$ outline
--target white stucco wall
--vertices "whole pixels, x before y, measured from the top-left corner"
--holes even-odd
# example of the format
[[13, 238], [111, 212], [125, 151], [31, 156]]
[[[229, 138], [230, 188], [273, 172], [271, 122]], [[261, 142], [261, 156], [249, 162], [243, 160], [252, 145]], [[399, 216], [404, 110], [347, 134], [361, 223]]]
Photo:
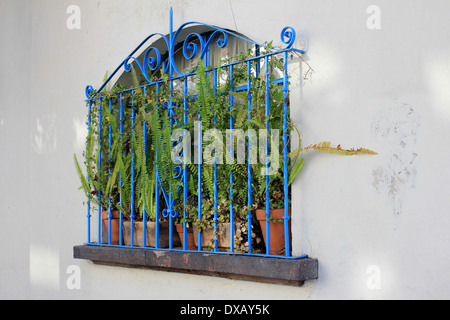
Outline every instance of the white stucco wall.
[[[260, 1], [240, 0], [223, 1], [71, 0], [0, 0], [0, 211], [0, 298], [50, 298], [73, 299], [83, 298], [208, 299], [379, 299], [450, 298], [450, 277], [447, 271], [450, 264], [450, 242], [447, 187], [450, 176], [448, 143], [450, 115], [450, 26], [448, 22], [449, 2], [412, 0], [340, 1], [324, 0]], [[172, 273], [101, 266], [72, 258], [72, 247], [86, 240], [86, 212], [73, 163], [73, 153], [82, 154], [85, 124], [84, 88], [89, 84], [99, 88], [106, 70], [112, 71], [150, 32], [169, 33], [169, 6], [173, 7], [175, 28], [185, 21], [198, 21], [236, 30], [259, 42], [271, 40], [276, 44], [283, 26], [289, 25], [297, 29], [296, 47], [309, 49], [304, 58], [315, 71], [301, 84], [292, 87], [293, 117], [301, 127], [304, 145], [329, 140], [344, 147], [365, 147], [378, 151], [378, 156], [344, 157], [313, 153], [307, 155], [304, 169], [294, 186], [294, 251], [319, 259], [319, 278], [299, 288]], [[66, 25], [68, 5], [78, 5], [81, 10], [81, 30], [69, 30]], [[73, 265], [81, 271], [81, 288], [70, 290], [67, 284]], [[368, 28], [377, 23], [371, 5], [379, 9], [380, 29]], [[303, 64], [303, 74], [309, 69]]]

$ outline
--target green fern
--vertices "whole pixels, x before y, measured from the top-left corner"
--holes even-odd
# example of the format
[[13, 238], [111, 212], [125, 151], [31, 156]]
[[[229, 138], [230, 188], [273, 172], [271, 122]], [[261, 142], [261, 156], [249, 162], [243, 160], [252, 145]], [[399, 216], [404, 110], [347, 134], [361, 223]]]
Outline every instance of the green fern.
[[82, 189], [84, 192], [87, 199], [90, 199], [91, 193], [91, 189], [90, 185], [82, 171], [81, 167], [75, 154], [74, 155], [74, 160], [76, 168], [77, 173], [81, 182], [81, 187], [78, 189]]

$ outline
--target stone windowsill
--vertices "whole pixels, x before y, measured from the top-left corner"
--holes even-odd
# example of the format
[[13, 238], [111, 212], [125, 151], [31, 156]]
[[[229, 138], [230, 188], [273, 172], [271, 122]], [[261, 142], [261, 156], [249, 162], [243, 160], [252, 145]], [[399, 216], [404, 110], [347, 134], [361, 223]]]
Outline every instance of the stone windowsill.
[[147, 268], [157, 270], [213, 276], [235, 279], [290, 285], [303, 285], [304, 281], [318, 278], [318, 260], [306, 257], [297, 259], [285, 259], [273, 257], [264, 257], [245, 255], [220, 254], [208, 252], [191, 252], [151, 249], [115, 247], [91, 245], [74, 246], [74, 258], [89, 260], [99, 264], [126, 267]]

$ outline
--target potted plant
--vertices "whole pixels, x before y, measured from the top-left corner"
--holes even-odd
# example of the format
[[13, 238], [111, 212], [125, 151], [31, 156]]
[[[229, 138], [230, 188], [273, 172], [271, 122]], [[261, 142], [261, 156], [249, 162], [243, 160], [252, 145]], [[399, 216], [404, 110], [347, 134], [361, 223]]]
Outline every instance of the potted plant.
[[[179, 236], [173, 229], [173, 214], [179, 194], [179, 188], [180, 182], [174, 176], [175, 165], [171, 158], [171, 134], [173, 129], [172, 116], [160, 103], [168, 98], [168, 94], [163, 83], [160, 94], [160, 100], [152, 99], [154, 92], [148, 92], [143, 99], [139, 99], [140, 93], [135, 93], [134, 99], [135, 113], [135, 123], [132, 140], [133, 152], [135, 159], [135, 185], [136, 209], [137, 216], [133, 217], [133, 244], [142, 247], [144, 231], [146, 235], [146, 246], [165, 248], [171, 246], [180, 246]], [[131, 244], [131, 239], [128, 243], [128, 236], [131, 232], [131, 221], [127, 221], [124, 227], [127, 232], [127, 245]], [[156, 245], [156, 229], [159, 229], [159, 243]], [[159, 191], [156, 195], [156, 183], [158, 183]], [[156, 208], [157, 197], [160, 205]], [[170, 235], [172, 235], [172, 243], [170, 243]], [[164, 217], [165, 213], [169, 214]]]
[[[230, 250], [230, 228], [229, 197], [229, 176], [225, 174], [226, 169], [216, 152], [207, 159], [203, 159], [201, 170], [201, 193], [198, 189], [198, 184], [193, 180], [199, 178], [199, 171], [197, 165], [188, 164], [189, 174], [188, 188], [189, 198], [185, 208], [187, 215], [192, 221], [194, 236], [195, 247], [198, 247], [200, 239], [203, 249], [213, 249], [217, 246], [217, 250]], [[222, 132], [227, 128], [229, 116], [226, 98], [217, 93], [223, 91], [218, 88], [214, 89], [212, 84], [214, 81], [212, 77], [213, 73], [206, 70], [202, 60], [198, 58], [196, 91], [191, 103], [189, 113], [189, 119], [187, 129], [195, 134], [194, 121], [201, 121], [201, 134], [204, 139], [213, 128]], [[208, 140], [213, 141], [214, 137], [202, 141], [202, 148], [198, 151], [203, 154], [209, 146]], [[199, 201], [201, 201], [201, 216], [199, 216]]]
[[[120, 141], [116, 124], [115, 118], [106, 107], [106, 103], [91, 104], [90, 120], [90, 124], [86, 141], [86, 147], [83, 154], [86, 173], [84, 173], [78, 160], [74, 153], [74, 158], [75, 166], [81, 183], [81, 187], [90, 205], [94, 204], [101, 208], [101, 218], [104, 223], [108, 237], [107, 243], [116, 245], [120, 243], [120, 209], [122, 209], [120, 199], [123, 188], [118, 183], [119, 177], [118, 172], [125, 169], [124, 161], [118, 161], [117, 155], [120, 151]], [[110, 125], [112, 129], [112, 144], [109, 154], [105, 150], [108, 143], [109, 137], [106, 137], [105, 130]], [[100, 107], [102, 108], [101, 131], [99, 118], [100, 112]], [[101, 148], [96, 147], [100, 144]]]
[[[243, 100], [236, 99], [232, 110], [230, 110], [230, 96], [220, 92], [236, 91], [237, 87], [245, 81], [247, 67], [246, 63], [236, 64], [232, 80], [229, 71], [218, 68], [215, 74], [211, 71], [207, 71], [200, 58], [197, 68], [197, 78], [196, 95], [190, 110], [190, 124], [189, 129], [193, 130], [193, 122], [201, 118], [202, 128], [202, 137], [209, 137], [203, 141], [201, 152], [209, 158], [204, 160], [201, 168], [202, 192], [199, 198], [198, 185], [193, 179], [198, 179], [199, 170], [196, 165], [189, 165], [189, 200], [186, 206], [186, 210], [190, 217], [194, 217], [194, 238], [197, 247], [200, 233], [203, 249], [215, 249], [216, 245], [218, 250], [230, 250], [231, 243], [230, 238], [232, 223], [234, 228], [234, 249], [244, 253], [249, 248], [244, 245], [249, 239], [259, 244], [261, 238], [254, 232], [248, 237], [248, 223], [247, 216], [250, 210], [247, 205], [247, 166], [228, 162], [226, 153], [222, 153], [222, 160], [217, 154], [209, 155], [211, 143], [215, 139], [206, 135], [213, 129], [223, 132], [230, 128], [230, 118], [234, 119], [236, 128], [244, 128], [243, 122], [247, 115], [246, 109], [242, 103]], [[230, 222], [230, 209], [233, 202], [234, 220]], [[239, 55], [238, 60], [242, 61], [249, 57], [248, 55]], [[201, 200], [201, 217], [198, 216], [199, 200]], [[230, 181], [231, 172], [235, 178], [232, 184]], [[213, 74], [218, 77], [215, 82], [213, 78]], [[233, 83], [233, 90], [230, 89]]]
[[230, 236], [231, 224], [229, 214], [229, 207], [223, 202], [217, 205], [217, 207], [214, 206], [214, 199], [208, 197], [202, 199], [202, 217], [195, 220], [193, 224], [194, 238], [195, 247], [198, 247], [199, 235], [201, 233], [201, 241], [203, 249], [214, 250], [217, 241], [217, 251], [230, 251]]
[[[293, 138], [291, 132], [296, 131], [298, 138], [298, 148], [288, 154], [289, 163], [288, 168], [288, 192], [290, 193], [290, 186], [301, 170], [304, 163], [304, 158], [300, 158], [301, 154], [314, 150], [321, 152], [343, 155], [376, 154], [372, 151], [362, 148], [345, 150], [338, 146], [333, 148], [330, 142], [323, 142], [302, 148], [299, 129], [290, 119], [289, 107], [285, 119], [283, 114], [284, 104], [289, 102], [289, 98], [285, 96], [282, 86], [274, 82], [276, 76], [269, 74], [269, 97], [266, 101], [266, 81], [265, 76], [255, 71], [247, 75], [252, 85], [250, 90], [251, 102], [251, 119], [246, 117], [246, 112], [242, 111], [236, 118], [236, 123], [246, 129], [254, 128], [261, 130], [267, 130], [267, 137], [271, 136], [266, 124], [269, 124], [270, 130], [277, 130], [282, 133], [286, 125], [287, 140], [285, 145], [290, 146]], [[254, 181], [254, 206], [256, 218], [259, 222], [265, 243], [267, 243], [266, 236], [266, 221], [269, 221], [270, 235], [270, 255], [284, 255], [285, 237], [285, 216], [288, 215], [288, 240], [292, 242], [291, 229], [291, 219], [290, 194], [288, 196], [288, 208], [285, 208], [285, 179], [281, 170], [269, 175], [269, 182], [266, 189], [266, 176], [261, 174], [265, 169], [265, 164], [260, 163], [252, 166], [252, 181]], [[271, 156], [278, 156], [278, 163], [283, 163], [284, 153], [283, 134], [278, 134], [278, 141], [271, 141]], [[269, 69], [275, 73], [284, 74], [284, 60], [273, 57], [269, 62]], [[248, 104], [248, 92], [229, 92]], [[268, 212], [266, 206], [266, 197], [268, 193], [270, 206]], [[269, 100], [269, 115], [266, 114], [266, 104]], [[277, 144], [278, 150], [273, 149]]]
[[[185, 250], [194, 250], [198, 247], [195, 245], [194, 232], [192, 222], [190, 222], [188, 218], [184, 217], [178, 217], [176, 223], [175, 222], [176, 230], [177, 232], [181, 242], [182, 247], [187, 249]], [[186, 224], [186, 241], [184, 234], [185, 226]], [[186, 242], [186, 246], [184, 246], [185, 240]]]
[[194, 216], [192, 214], [191, 206], [194, 202], [193, 195], [192, 193], [186, 200], [186, 205], [182, 209], [178, 210], [179, 214], [175, 219], [176, 230], [179, 236], [181, 243], [182, 247], [188, 250], [196, 250], [197, 246], [195, 244], [193, 224], [194, 220]]

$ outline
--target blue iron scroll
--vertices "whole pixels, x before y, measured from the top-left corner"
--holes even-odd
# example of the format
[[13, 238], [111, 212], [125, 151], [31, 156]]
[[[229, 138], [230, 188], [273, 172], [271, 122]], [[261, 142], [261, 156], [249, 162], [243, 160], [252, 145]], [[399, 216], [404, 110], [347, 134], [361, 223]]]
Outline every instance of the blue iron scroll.
[[[175, 53], [177, 48], [182, 48], [183, 56], [186, 60], [192, 60], [198, 57], [204, 58], [211, 46], [215, 45], [219, 48], [226, 48], [230, 37], [234, 37], [254, 45], [256, 49], [256, 55], [246, 60], [249, 74], [251, 70], [251, 64], [252, 60], [265, 61], [265, 71], [266, 87], [265, 92], [269, 91], [269, 77], [268, 62], [269, 56], [276, 54], [283, 54], [286, 71], [288, 52], [306, 53], [302, 50], [293, 48], [296, 38], [296, 33], [294, 29], [288, 26], [282, 29], [281, 42], [286, 46], [280, 49], [270, 48], [265, 45], [257, 43], [229, 30], [198, 22], [189, 22], [182, 24], [175, 32], [173, 28], [173, 12], [171, 7], [170, 12], [170, 31], [168, 35], [160, 33], [154, 33], [145, 38], [122, 62], [112, 73], [104, 83], [96, 90], [90, 85], [86, 87], [85, 93], [90, 106], [98, 100], [101, 105], [101, 99], [98, 95], [121, 69], [125, 72], [131, 72], [133, 62], [137, 65], [142, 74], [150, 85], [155, 85], [157, 94], [159, 94], [160, 82], [153, 80], [151, 76], [154, 71], [161, 70], [169, 76], [171, 90], [173, 90], [172, 80], [183, 80], [184, 98], [183, 106], [184, 112], [183, 125], [187, 125], [188, 89], [187, 77], [195, 74], [195, 72], [183, 73], [175, 63]], [[285, 214], [284, 218], [286, 243], [286, 258], [301, 258], [289, 256], [288, 221], [288, 204], [287, 147], [287, 125], [286, 121], [288, 105], [286, 101], [288, 89], [287, 73], [285, 73], [279, 83], [283, 85], [283, 91], [285, 96], [283, 108], [283, 120], [284, 166]], [[171, 196], [171, 190], [165, 190], [161, 182], [160, 173], [156, 167], [156, 193], [161, 192], [168, 207], [162, 210], [161, 215], [170, 221], [181, 214], [174, 209], [174, 202]], [[191, 25], [207, 27], [210, 31], [207, 36], [194, 32], [190, 33], [182, 40], [178, 39], [185, 29]], [[178, 193], [182, 185], [187, 186], [187, 167], [180, 165], [175, 167], [174, 177], [183, 183], [178, 186]], [[144, 51], [142, 62], [135, 56], [138, 51], [151, 41], [155, 44], [155, 40], [161, 40], [168, 50], [162, 53], [159, 47], [151, 46]], [[160, 105], [167, 113], [171, 121], [181, 121], [181, 119], [176, 119], [174, 111], [175, 106], [170, 99]], [[248, 205], [251, 206], [252, 189], [251, 173], [248, 177]], [[251, 118], [250, 110], [251, 102], [250, 88], [251, 84], [250, 79], [247, 84], [248, 96], [248, 117]], [[231, 244], [230, 253], [234, 254], [234, 226], [232, 222], [230, 240]], [[199, 214], [201, 218], [201, 179], [199, 174]], [[90, 210], [88, 204], [88, 243], [92, 244], [90, 240]], [[269, 94], [266, 98], [266, 117], [269, 118]], [[229, 63], [220, 67], [229, 67], [230, 74], [233, 74], [234, 63]], [[249, 234], [251, 234], [251, 211], [247, 216], [248, 222]], [[233, 203], [230, 207], [230, 220], [233, 221], [234, 214]], [[169, 250], [172, 250], [172, 229], [170, 229]], [[183, 208], [186, 204], [187, 188], [184, 188]], [[267, 54], [259, 54], [261, 48], [270, 49]], [[233, 107], [234, 97], [230, 94], [230, 111]], [[156, 224], [156, 239], [159, 239], [159, 224]], [[199, 252], [202, 250], [200, 234], [198, 241]], [[144, 228], [143, 246], [146, 246], [146, 233]], [[269, 179], [266, 175], [266, 192], [268, 192]], [[233, 119], [230, 117], [230, 129], [233, 129]], [[186, 237], [183, 242], [183, 250], [186, 250]], [[121, 120], [123, 116], [122, 98], [121, 103]], [[216, 231], [217, 225], [217, 219], [215, 216], [214, 225]], [[202, 169], [201, 160], [199, 162], [199, 173]], [[234, 175], [230, 175], [230, 182], [233, 183]], [[159, 220], [159, 213], [156, 209], [156, 219]], [[269, 203], [267, 199], [266, 213], [269, 209]], [[249, 254], [252, 250], [250, 240], [249, 242]], [[270, 230], [267, 222], [267, 233], [269, 236]], [[267, 255], [269, 255], [269, 243], [267, 243]], [[160, 201], [156, 197], [157, 209]], [[269, 124], [267, 120], [265, 125], [269, 130]], [[215, 206], [217, 206], [217, 199], [215, 194]], [[109, 218], [111, 221], [111, 210], [109, 210]], [[187, 233], [185, 224], [184, 238]], [[217, 253], [217, 241], [214, 248]], [[217, 82], [213, 86], [217, 90]], [[248, 170], [251, 170], [249, 161]], [[120, 238], [122, 240], [122, 229], [121, 231]], [[155, 247], [158, 248], [158, 240]], [[231, 197], [233, 192], [230, 188]], [[131, 219], [135, 218], [132, 213]]]
[[[174, 57], [175, 55], [175, 46], [179, 43], [178, 38], [181, 32], [189, 25], [199, 25], [207, 27], [214, 31], [209, 36], [206, 40], [198, 33], [190, 33], [185, 39], [181, 41], [185, 59], [190, 60], [196, 58], [199, 52], [202, 59], [215, 38], [219, 37], [215, 42], [219, 48], [227, 47], [229, 36], [235, 37], [259, 47], [266, 47], [265, 45], [257, 43], [234, 32], [203, 23], [199, 22], [189, 22], [182, 24], [174, 33], [173, 28], [173, 11], [171, 7], [170, 12], [170, 34], [166, 35], [159, 33], [154, 33], [150, 35], [139, 44], [114, 71], [96, 92], [101, 92], [123, 66], [125, 72], [131, 72], [131, 62], [135, 62], [148, 82], [152, 82], [148, 70], [154, 71], [163, 68], [164, 72], [172, 77], [175, 71], [179, 76], [184, 76], [189, 75], [180, 71], [176, 65]], [[157, 47], [149, 47], [146, 51], [142, 63], [134, 56], [142, 47], [152, 39], [158, 37], [163, 39], [167, 47], [168, 59], [167, 64], [162, 59], [162, 55], [160, 51]], [[291, 27], [288, 26], [282, 29], [281, 36], [281, 40], [286, 46], [282, 49], [268, 48], [281, 52], [289, 49], [301, 53], [306, 53], [302, 50], [292, 48], [296, 39], [296, 31]], [[94, 92], [94, 88], [90, 85], [86, 87], [86, 98], [92, 99]], [[198, 44], [192, 40], [197, 39], [200, 43], [200, 49]]]

